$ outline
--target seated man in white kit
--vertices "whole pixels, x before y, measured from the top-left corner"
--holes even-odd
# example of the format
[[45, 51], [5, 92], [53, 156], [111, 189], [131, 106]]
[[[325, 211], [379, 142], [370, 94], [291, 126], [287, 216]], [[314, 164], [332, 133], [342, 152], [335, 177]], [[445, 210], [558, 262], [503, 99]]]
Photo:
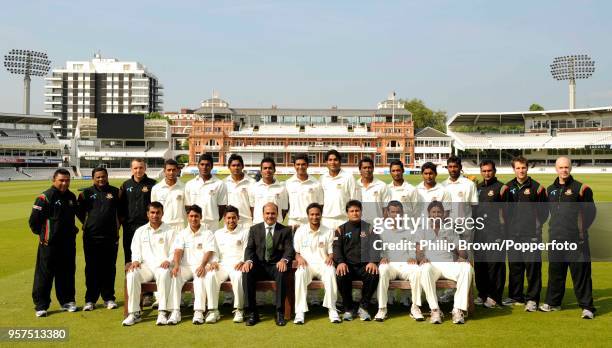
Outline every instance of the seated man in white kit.
[[[463, 250], [458, 250], [459, 235], [452, 230], [442, 228], [441, 222], [445, 214], [443, 204], [438, 201], [432, 201], [428, 207], [428, 215], [430, 219], [428, 227], [417, 232], [417, 258], [421, 266], [421, 284], [431, 311], [430, 323], [440, 324], [443, 316], [438, 304], [436, 292], [436, 281], [441, 278], [457, 281], [453, 304], [452, 317], [453, 324], [464, 324], [464, 311], [467, 311], [469, 291], [472, 282], [473, 270], [467, 259], [467, 253]], [[453, 244], [455, 250], [450, 250]]]
[[159, 305], [156, 325], [166, 325], [167, 321], [166, 313], [167, 307], [167, 298], [170, 292], [170, 269], [172, 258], [172, 243], [174, 232], [168, 225], [162, 222], [163, 206], [160, 202], [151, 202], [147, 208], [147, 215], [149, 223], [140, 227], [135, 232], [131, 244], [132, 261], [128, 267], [128, 271], [126, 275], [126, 283], [129, 300], [127, 304], [129, 316], [121, 323], [125, 326], [131, 326], [141, 320], [140, 306], [141, 288], [141, 283], [156, 280]]
[[202, 224], [202, 209], [197, 205], [191, 205], [187, 211], [187, 218], [190, 225], [179, 232], [176, 237], [174, 243], [174, 266], [171, 273], [172, 277], [171, 282], [171, 294], [169, 300], [168, 307], [172, 314], [166, 323], [174, 325], [181, 321], [181, 314], [180, 310], [181, 298], [181, 291], [184, 285], [188, 281], [193, 280], [194, 306], [193, 324], [202, 324], [204, 319], [204, 314], [206, 302], [206, 293], [204, 289], [204, 279], [208, 262], [212, 258], [214, 250], [214, 241], [212, 232], [206, 229], [206, 225]]
[[316, 278], [323, 280], [325, 291], [323, 306], [328, 308], [330, 323], [341, 323], [336, 307], [337, 293], [337, 287], [333, 255], [333, 249], [334, 231], [327, 228], [321, 224], [322, 206], [316, 202], [308, 205], [306, 211], [309, 223], [302, 225], [296, 230], [293, 241], [298, 267], [295, 273], [295, 324], [304, 324], [304, 316], [308, 309], [306, 298], [308, 285]]
[[208, 300], [208, 305], [209, 313], [206, 318], [206, 323], [216, 323], [220, 318], [218, 307], [220, 288], [222, 283], [229, 279], [232, 285], [235, 312], [233, 322], [240, 323], [244, 321], [244, 315], [243, 311], [244, 301], [244, 295], [242, 281], [242, 267], [244, 263], [244, 251], [248, 242], [249, 232], [249, 226], [239, 225], [239, 211], [235, 206], [228, 205], [223, 216], [225, 226], [214, 233], [215, 249], [215, 257], [208, 267], [208, 271], [205, 277], [205, 287]]
[[[393, 229], [385, 229], [381, 234], [381, 238], [383, 243], [396, 245], [401, 242], [404, 249], [398, 250], [384, 250], [382, 259], [379, 265], [379, 281], [377, 289], [379, 310], [373, 320], [381, 322], [385, 320], [387, 316], [388, 289], [390, 280], [400, 279], [409, 281], [411, 288], [412, 303], [410, 315], [414, 320], [419, 321], [425, 320], [420, 309], [421, 301], [420, 268], [417, 263], [415, 251], [409, 249], [407, 242], [414, 241], [415, 237], [413, 231], [405, 228], [405, 226], [398, 226], [394, 223]], [[403, 216], [403, 203], [393, 200], [387, 206], [387, 217], [393, 219]]]

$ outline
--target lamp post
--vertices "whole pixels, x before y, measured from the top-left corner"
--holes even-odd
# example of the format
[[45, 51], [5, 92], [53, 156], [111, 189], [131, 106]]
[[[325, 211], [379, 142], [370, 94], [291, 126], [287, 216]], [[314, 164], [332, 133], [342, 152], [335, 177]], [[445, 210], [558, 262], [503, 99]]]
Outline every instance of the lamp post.
[[595, 63], [588, 55], [582, 54], [584, 55], [572, 55], [555, 57], [550, 67], [553, 78], [559, 81], [565, 80], [569, 81], [569, 109], [575, 109], [576, 91], [576, 79], [586, 79], [590, 77], [595, 70]]
[[24, 97], [23, 104], [24, 114], [30, 114], [30, 90], [31, 76], [45, 76], [50, 69], [51, 62], [46, 53], [29, 50], [13, 49], [4, 56], [4, 66], [11, 74], [24, 75]]

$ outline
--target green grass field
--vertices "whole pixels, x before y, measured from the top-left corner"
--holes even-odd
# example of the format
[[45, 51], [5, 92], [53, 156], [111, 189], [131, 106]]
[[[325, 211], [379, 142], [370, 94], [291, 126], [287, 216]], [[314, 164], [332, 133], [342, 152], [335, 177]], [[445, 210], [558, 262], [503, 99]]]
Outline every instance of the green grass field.
[[[69, 341], [57, 344], [76, 346], [148, 346], [154, 345], [177, 346], [187, 345], [224, 346], [321, 346], [422, 346], [456, 345], [461, 347], [470, 346], [605, 346], [610, 347], [612, 343], [612, 263], [593, 262], [593, 277], [596, 318], [590, 321], [580, 319], [581, 310], [577, 307], [569, 276], [562, 311], [549, 313], [525, 313], [521, 307], [486, 310], [479, 307], [473, 316], [468, 317], [465, 325], [452, 325], [448, 314], [443, 325], [432, 325], [426, 322], [417, 323], [410, 319], [406, 309], [398, 305], [391, 308], [390, 318], [383, 323], [353, 321], [334, 326], [328, 322], [326, 310], [317, 307], [306, 315], [306, 325], [297, 326], [290, 323], [285, 327], [277, 328], [272, 319], [272, 308], [267, 305], [262, 323], [254, 327], [231, 323], [231, 309], [222, 307], [223, 318], [218, 324], [197, 326], [191, 325], [191, 313], [184, 311], [183, 322], [173, 327], [158, 327], [154, 326], [155, 312], [146, 311], [144, 321], [132, 327], [122, 327], [123, 311], [123, 274], [119, 271], [116, 280], [116, 295], [121, 308], [111, 311], [99, 308], [92, 312], [62, 313], [53, 293], [49, 318], [35, 318], [31, 296], [37, 239], [28, 229], [27, 220], [35, 196], [49, 186], [51, 182], [2, 182], [0, 186], [0, 252], [2, 258], [0, 270], [0, 327], [65, 327], [69, 329]], [[587, 183], [594, 189], [596, 202], [612, 201], [612, 175], [576, 175], [577, 179]], [[81, 308], [84, 303], [84, 260], [80, 236], [77, 245], [77, 303]], [[547, 186], [554, 179], [552, 175], [537, 175], [533, 177]], [[73, 181], [71, 187], [73, 191], [90, 185], [90, 181]], [[543, 265], [544, 285], [542, 300], [546, 291], [547, 266]], [[121, 248], [118, 258], [118, 270], [122, 269], [123, 255]], [[419, 177], [408, 177], [413, 184], [419, 181]], [[121, 180], [114, 180], [112, 184], [119, 186]], [[15, 343], [0, 342], [1, 346]], [[442, 309], [447, 313], [451, 311], [448, 307]]]

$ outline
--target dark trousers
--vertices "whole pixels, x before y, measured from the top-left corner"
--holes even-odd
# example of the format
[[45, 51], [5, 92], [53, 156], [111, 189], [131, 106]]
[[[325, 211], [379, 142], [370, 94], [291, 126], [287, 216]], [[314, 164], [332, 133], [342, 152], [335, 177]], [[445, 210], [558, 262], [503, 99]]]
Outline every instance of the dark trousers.
[[486, 251], [475, 251], [475, 260], [474, 267], [476, 287], [478, 291], [478, 296], [484, 301], [488, 297], [501, 304], [502, 299], [505, 286], [506, 274], [506, 265], [505, 261], [506, 255], [505, 251], [497, 251], [490, 250]]
[[124, 252], [125, 264], [131, 262], [131, 243], [135, 232], [138, 228], [145, 224], [124, 224], [123, 227], [123, 246]]
[[75, 301], [76, 244], [74, 239], [55, 243], [51, 245], [46, 246], [39, 244], [35, 269], [32, 296], [36, 310], [47, 310], [51, 302], [51, 290], [55, 279], [56, 298], [61, 305]]
[[506, 271], [506, 267], [505, 262], [476, 262], [474, 266], [476, 287], [480, 298], [484, 300], [489, 297], [499, 303], [501, 303], [505, 285]]
[[584, 242], [576, 251], [550, 251], [549, 256], [550, 261], [548, 272], [549, 276], [547, 293], [545, 302], [552, 306], [560, 306], [564, 295], [568, 268], [569, 268], [574, 288], [574, 292], [579, 306], [584, 309], [594, 312], [592, 292], [591, 266], [588, 242]]
[[354, 304], [352, 296], [352, 280], [361, 280], [363, 283], [361, 300], [360, 301], [359, 306], [365, 309], [367, 309], [373, 295], [377, 288], [379, 280], [379, 275], [366, 272], [365, 268], [367, 263], [361, 264], [347, 264], [349, 271], [346, 275], [342, 276], [337, 275], [337, 283], [340, 295], [342, 296], [342, 300], [345, 312], [352, 311], [354, 308]]
[[109, 240], [101, 239], [103, 240], [84, 240], [85, 272], [85, 278], [86, 288], [85, 301], [88, 302], [96, 303], [100, 295], [104, 301], [115, 300], [115, 291], [114, 287], [115, 283], [117, 254], [118, 248], [118, 241], [113, 239]]
[[276, 311], [284, 314], [284, 307], [287, 290], [287, 279], [289, 268], [284, 272], [279, 272], [276, 266], [276, 263], [253, 263], [253, 267], [249, 272], [243, 273], [243, 286], [246, 297], [245, 302], [245, 308], [248, 313], [257, 313], [256, 298], [256, 282], [262, 280], [274, 280], [276, 283], [276, 288], [275, 301]]
[[[542, 268], [540, 251], [536, 251], [532, 253], [517, 251], [512, 249], [508, 251], [509, 267], [508, 287], [509, 297], [514, 300], [519, 302], [534, 301], [539, 304], [542, 285], [541, 268]], [[524, 286], [525, 274], [527, 278], [527, 292], [524, 294]]]

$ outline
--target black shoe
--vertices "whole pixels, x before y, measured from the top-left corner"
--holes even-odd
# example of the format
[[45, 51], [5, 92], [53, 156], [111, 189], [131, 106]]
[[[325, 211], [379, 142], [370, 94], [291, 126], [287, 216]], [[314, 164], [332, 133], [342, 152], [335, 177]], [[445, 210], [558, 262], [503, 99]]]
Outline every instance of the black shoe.
[[286, 321], [284, 317], [284, 313], [277, 313], [276, 320], [276, 325], [279, 326], [284, 326], [286, 325]]
[[259, 315], [255, 313], [250, 313], [245, 322], [245, 325], [248, 326], [253, 326], [259, 322], [260, 320], [260, 319]]

